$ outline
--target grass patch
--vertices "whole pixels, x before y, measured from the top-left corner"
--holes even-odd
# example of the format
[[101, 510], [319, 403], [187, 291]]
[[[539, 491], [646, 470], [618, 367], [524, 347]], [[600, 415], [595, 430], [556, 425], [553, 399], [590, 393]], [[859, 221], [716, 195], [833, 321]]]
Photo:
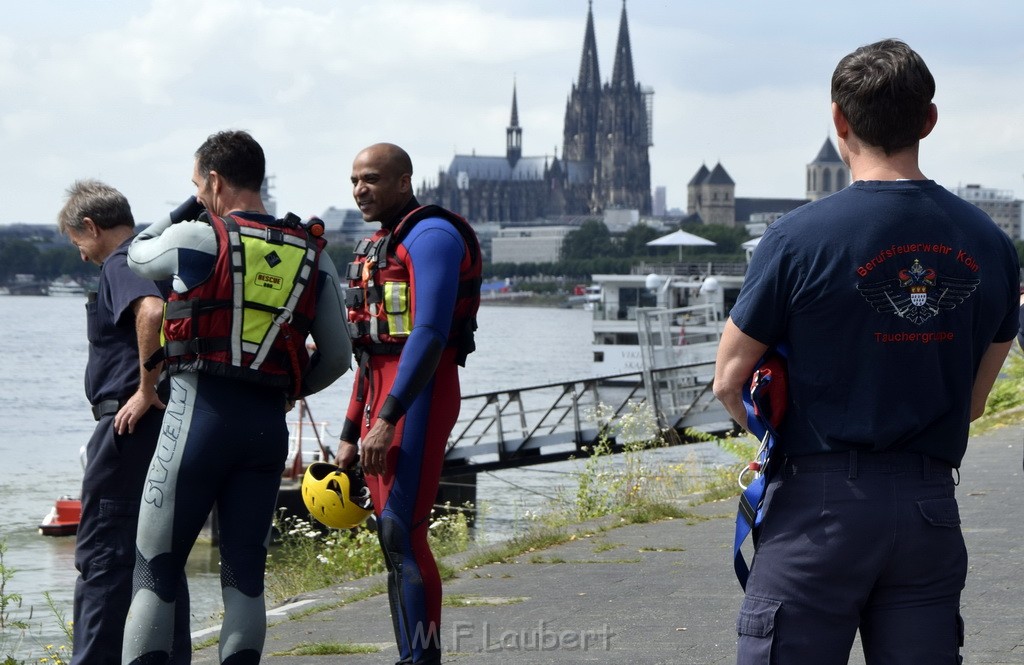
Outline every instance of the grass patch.
[[491, 606], [516, 604], [526, 601], [525, 597], [485, 597], [462, 594], [454, 594], [450, 595], [445, 595], [442, 600], [442, 606], [453, 607], [482, 606]]
[[998, 428], [1020, 424], [1024, 419], [1024, 355], [1017, 346], [1015, 342], [999, 377], [993, 387], [986, 404], [986, 409], [982, 417], [972, 423], [970, 433], [972, 437]]
[[613, 550], [622, 546], [622, 543], [614, 543], [606, 542], [604, 543], [598, 543], [594, 548], [594, 552], [597, 553]]
[[[385, 565], [376, 534], [365, 527], [349, 530], [324, 529], [310, 522], [293, 517], [278, 519], [277, 525], [282, 540], [268, 557], [266, 584], [268, 598], [272, 601], [280, 601], [303, 592], [316, 590], [383, 572]], [[446, 510], [444, 514], [435, 518], [429, 527], [428, 538], [431, 548], [438, 558], [466, 550], [469, 543], [468, 523], [464, 512]], [[457, 572], [449, 566], [440, 566], [441, 579], [451, 579]]]
[[273, 653], [272, 656], [307, 656], [372, 654], [381, 652], [380, 647], [374, 645], [346, 643], [324, 642], [322, 643], [300, 644], [286, 651]]
[[556, 528], [541, 526], [530, 530], [498, 545], [470, 556], [466, 564], [466, 568], [473, 568], [495, 563], [505, 563], [522, 554], [544, 549], [569, 541], [573, 537], [563, 528]]

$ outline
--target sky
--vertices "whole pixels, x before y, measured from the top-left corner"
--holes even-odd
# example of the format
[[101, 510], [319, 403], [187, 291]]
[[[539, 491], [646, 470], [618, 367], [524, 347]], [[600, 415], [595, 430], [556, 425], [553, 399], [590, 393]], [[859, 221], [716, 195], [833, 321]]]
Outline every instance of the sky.
[[[43, 0], [36, 2], [0, 0], [0, 223], [54, 223], [66, 189], [76, 178], [100, 178], [127, 194], [139, 224], [155, 221], [192, 193], [193, 152], [209, 134], [224, 129], [248, 129], [264, 147], [280, 215], [289, 209], [306, 218], [331, 206], [353, 208], [348, 179], [354, 154], [367, 145], [384, 140], [402, 145], [413, 157], [415, 187], [434, 180], [455, 154], [504, 155], [513, 84], [517, 90], [524, 156], [560, 154], [566, 100], [578, 74], [588, 4], [586, 0], [377, 0], [371, 3], [346, 0]], [[923, 173], [949, 187], [974, 183], [1024, 196], [1024, 8], [1021, 0], [915, 0], [885, 1], [629, 0], [626, 4], [637, 82], [654, 89], [651, 183], [666, 187], [668, 207], [686, 208], [686, 183], [701, 166], [721, 162], [736, 183], [737, 197], [803, 198], [806, 166], [833, 132], [829, 112], [829, 79], [837, 61], [858, 46], [892, 36], [905, 40], [924, 57], [936, 79], [939, 123], [920, 148]], [[621, 0], [592, 0], [601, 79], [609, 80], [622, 4]]]

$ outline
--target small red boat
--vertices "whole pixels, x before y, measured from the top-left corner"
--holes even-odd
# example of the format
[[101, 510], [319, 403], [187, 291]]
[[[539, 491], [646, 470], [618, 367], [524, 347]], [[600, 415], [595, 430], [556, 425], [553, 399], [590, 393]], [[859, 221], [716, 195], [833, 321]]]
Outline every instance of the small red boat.
[[[302, 398], [298, 403], [298, 417], [289, 442], [289, 450], [283, 477], [283, 485], [279, 494], [278, 508], [285, 507], [294, 514], [304, 514], [305, 508], [300, 496], [301, 480], [306, 468], [311, 463], [317, 461], [332, 461], [333, 453], [323, 444], [323, 439], [326, 435], [326, 422], [315, 422], [306, 401]], [[48, 536], [61, 536], [76, 535], [81, 517], [81, 499], [66, 495], [58, 498], [39, 526], [39, 533]], [[316, 438], [319, 450], [303, 452], [302, 441], [304, 433], [304, 420], [308, 420], [308, 424]], [[82, 464], [84, 469], [85, 465], [83, 446], [82, 453]]]
[[81, 500], [70, 496], [62, 496], [56, 500], [54, 505], [39, 526], [39, 531], [42, 535], [53, 536], [59, 536], [76, 535], [81, 515]]

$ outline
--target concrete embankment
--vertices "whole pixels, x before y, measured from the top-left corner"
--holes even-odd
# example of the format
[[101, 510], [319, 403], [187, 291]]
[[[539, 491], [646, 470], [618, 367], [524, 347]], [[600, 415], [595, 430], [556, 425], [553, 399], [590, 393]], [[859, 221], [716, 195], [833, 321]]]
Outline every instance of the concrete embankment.
[[[735, 502], [730, 500], [693, 507], [694, 518], [617, 527], [614, 518], [578, 526], [574, 539], [550, 548], [518, 555], [507, 561], [463, 570], [445, 584], [445, 595], [459, 601], [443, 609], [442, 639], [445, 663], [481, 665], [515, 662], [533, 665], [572, 663], [610, 663], [696, 665], [735, 662], [735, 618], [742, 594], [732, 572], [731, 550]], [[970, 570], [961, 605], [967, 633], [963, 654], [967, 663], [1024, 664], [1024, 513], [1022, 463], [1024, 432], [1019, 424], [973, 438], [961, 471], [958, 490], [963, 528], [970, 555]], [[343, 603], [383, 584], [383, 575], [301, 596], [271, 612], [263, 662], [287, 664], [344, 663], [354, 665], [390, 664], [398, 660], [385, 594]], [[373, 646], [376, 652], [350, 655], [296, 655], [298, 646], [329, 644]], [[216, 646], [196, 651], [193, 664], [217, 663]], [[857, 644], [850, 663], [864, 663]]]

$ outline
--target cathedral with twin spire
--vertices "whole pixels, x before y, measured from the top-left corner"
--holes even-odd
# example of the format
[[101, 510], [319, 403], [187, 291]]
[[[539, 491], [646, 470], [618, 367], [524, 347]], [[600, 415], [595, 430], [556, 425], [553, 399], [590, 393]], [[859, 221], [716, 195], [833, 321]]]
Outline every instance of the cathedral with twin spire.
[[651, 213], [651, 189], [648, 151], [652, 144], [651, 105], [653, 92], [635, 81], [625, 1], [621, 13], [611, 81], [601, 83], [591, 3], [588, 12], [578, 79], [572, 86], [566, 107], [561, 158], [522, 156], [523, 129], [519, 124], [516, 89], [513, 85], [510, 123], [506, 130], [506, 155], [500, 156], [455, 155], [447, 169], [440, 170], [436, 182], [422, 187], [417, 196], [423, 203], [437, 203], [475, 222], [531, 223], [539, 220], [602, 214], [606, 209], [637, 209], [643, 216]]

